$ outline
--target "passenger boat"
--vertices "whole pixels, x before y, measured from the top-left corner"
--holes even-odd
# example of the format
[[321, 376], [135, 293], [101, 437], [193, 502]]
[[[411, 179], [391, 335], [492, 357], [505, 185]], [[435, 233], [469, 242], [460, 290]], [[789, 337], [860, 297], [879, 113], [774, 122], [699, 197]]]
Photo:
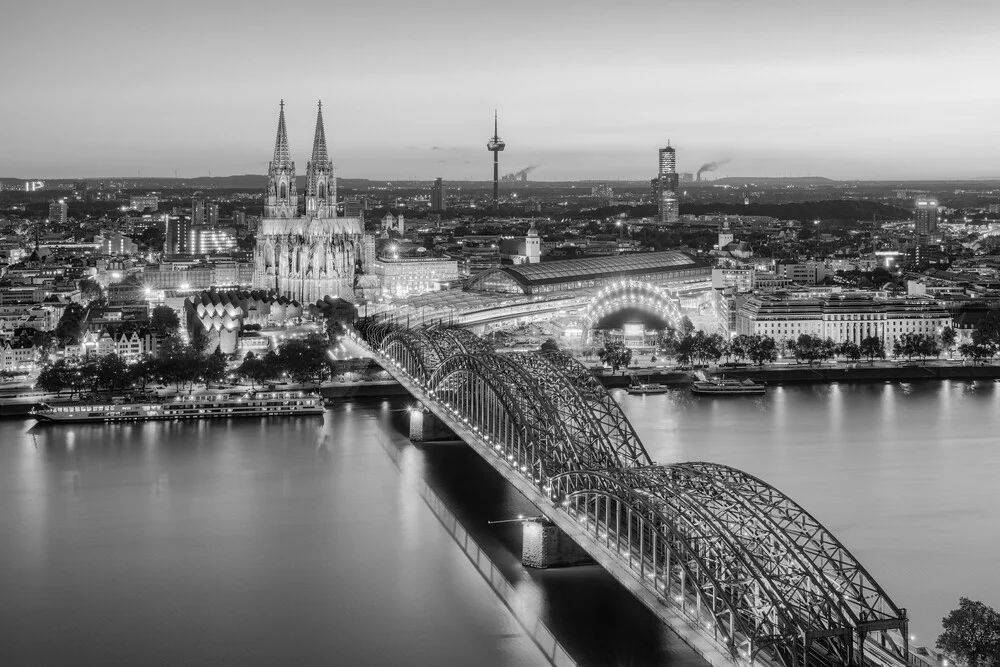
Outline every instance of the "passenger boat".
[[61, 405], [52, 406], [45, 404], [29, 413], [41, 423], [118, 422], [183, 419], [202, 419], [269, 416], [322, 415], [324, 408], [321, 397], [317, 394], [297, 391], [251, 391], [199, 394], [180, 396], [158, 402], [119, 403], [112, 401], [106, 403]]
[[635, 395], [658, 394], [666, 393], [669, 389], [668, 386], [659, 383], [643, 382], [637, 382], [635, 376], [632, 376], [631, 383], [627, 389], [628, 393]]
[[731, 395], [761, 395], [765, 393], [765, 386], [754, 382], [750, 379], [738, 380], [721, 378], [723, 379], [706, 379], [693, 382], [690, 389], [693, 394], [722, 396]]

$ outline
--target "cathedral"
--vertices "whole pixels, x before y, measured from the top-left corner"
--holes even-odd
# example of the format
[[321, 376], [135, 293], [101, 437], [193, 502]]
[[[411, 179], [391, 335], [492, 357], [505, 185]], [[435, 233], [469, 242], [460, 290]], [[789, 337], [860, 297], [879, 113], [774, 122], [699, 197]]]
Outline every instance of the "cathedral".
[[353, 302], [356, 260], [360, 259], [364, 227], [362, 218], [337, 216], [336, 178], [326, 145], [321, 102], [318, 111], [312, 153], [306, 167], [304, 213], [300, 211], [294, 163], [291, 159], [282, 100], [280, 109], [274, 155], [269, 167], [264, 212], [258, 228], [255, 253], [254, 288], [276, 290], [279, 295], [306, 304], [313, 303], [327, 296], [338, 296]]

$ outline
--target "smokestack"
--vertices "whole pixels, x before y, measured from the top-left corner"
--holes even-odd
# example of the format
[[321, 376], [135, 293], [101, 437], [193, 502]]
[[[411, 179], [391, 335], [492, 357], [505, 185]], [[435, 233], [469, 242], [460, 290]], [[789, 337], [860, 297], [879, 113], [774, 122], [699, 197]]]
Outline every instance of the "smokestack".
[[701, 176], [703, 172], [711, 172], [715, 171], [720, 167], [730, 162], [729, 158], [724, 160], [709, 162], [702, 165], [698, 170], [696, 176], [696, 181], [700, 181], [702, 180]]

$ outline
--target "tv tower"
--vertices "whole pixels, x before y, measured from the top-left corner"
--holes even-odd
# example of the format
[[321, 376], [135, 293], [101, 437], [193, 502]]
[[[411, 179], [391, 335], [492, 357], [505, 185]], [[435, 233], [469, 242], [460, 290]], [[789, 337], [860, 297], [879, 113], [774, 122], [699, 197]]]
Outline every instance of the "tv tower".
[[498, 153], [505, 149], [505, 142], [498, 136], [497, 121], [497, 113], [495, 109], [495, 121], [494, 134], [487, 145], [488, 150], [493, 153], [493, 164], [494, 168], [493, 181], [493, 211], [497, 213], [499, 205], [499, 181], [498, 158]]

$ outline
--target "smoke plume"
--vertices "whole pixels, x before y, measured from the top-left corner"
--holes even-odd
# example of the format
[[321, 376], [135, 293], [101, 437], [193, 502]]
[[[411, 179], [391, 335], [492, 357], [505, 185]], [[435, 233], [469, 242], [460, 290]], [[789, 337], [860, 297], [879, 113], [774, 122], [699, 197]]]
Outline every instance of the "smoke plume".
[[730, 162], [729, 158], [724, 160], [709, 162], [702, 165], [697, 171], [696, 180], [701, 180], [701, 176], [703, 172], [711, 172], [715, 171], [720, 167]]

